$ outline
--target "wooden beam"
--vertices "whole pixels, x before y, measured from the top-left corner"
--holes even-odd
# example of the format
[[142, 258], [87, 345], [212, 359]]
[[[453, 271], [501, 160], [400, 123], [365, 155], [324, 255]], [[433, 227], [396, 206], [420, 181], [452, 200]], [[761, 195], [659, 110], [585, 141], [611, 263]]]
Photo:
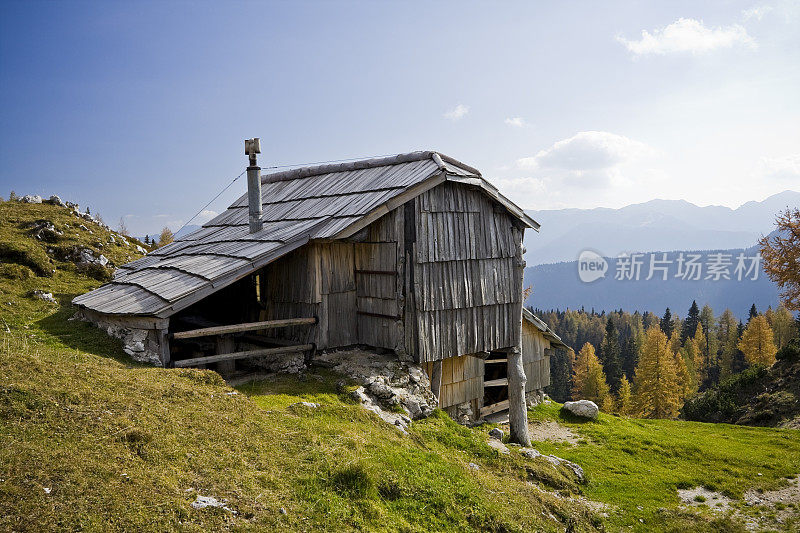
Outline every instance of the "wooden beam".
[[314, 348], [314, 344], [306, 344], [304, 345], [298, 345], [275, 348], [271, 348], [238, 352], [179, 360], [174, 362], [174, 366], [178, 368], [190, 367], [196, 365], [256, 357], [271, 355], [299, 352], [310, 350]]
[[508, 385], [508, 379], [506, 378], [501, 378], [499, 379], [492, 380], [486, 381], [484, 383], [484, 387], [504, 386]]
[[508, 359], [504, 358], [500, 358], [502, 359], [488, 359], [484, 360], [486, 365], [487, 364], [502, 363], [506, 363]]
[[184, 339], [197, 337], [218, 335], [275, 328], [315, 324], [317, 320], [316, 316], [309, 318], [298, 318], [274, 320], [212, 327], [190, 330], [181, 332], [177, 332], [172, 335], [172, 339]]
[[480, 408], [480, 415], [484, 416], [508, 409], [509, 405], [509, 400], [503, 400], [503, 401]]

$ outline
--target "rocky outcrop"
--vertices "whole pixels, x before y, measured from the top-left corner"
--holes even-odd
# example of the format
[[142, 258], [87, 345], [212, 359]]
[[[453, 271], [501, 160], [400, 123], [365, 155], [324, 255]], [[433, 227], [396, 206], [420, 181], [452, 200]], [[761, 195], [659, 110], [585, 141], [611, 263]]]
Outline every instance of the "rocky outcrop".
[[530, 459], [535, 459], [540, 457], [546, 460], [555, 466], [558, 466], [562, 464], [568, 467], [575, 475], [579, 483], [583, 483], [585, 480], [585, 474], [582, 468], [577, 464], [554, 455], [546, 455], [541, 453], [537, 450], [532, 448], [522, 448], [518, 451], [524, 456]]
[[52, 293], [45, 292], [40, 290], [34, 290], [31, 294], [32, 296], [48, 303], [57, 304], [58, 302], [54, 297]]
[[40, 204], [42, 203], [42, 197], [38, 195], [25, 195], [18, 200], [23, 203]]
[[396, 357], [362, 350], [346, 350], [317, 354], [313, 362], [327, 367], [354, 380], [359, 385], [351, 394], [354, 399], [386, 421], [405, 431], [411, 420], [430, 416], [437, 404], [436, 399], [430, 389], [430, 383], [427, 375], [420, 366], [413, 363], [399, 361]]
[[589, 400], [579, 400], [577, 401], [572, 401], [564, 403], [563, 408], [566, 411], [577, 417], [589, 419], [593, 420], [597, 419], [599, 412], [598, 406], [593, 402]]
[[41, 219], [34, 222], [31, 226], [31, 233], [33, 237], [39, 240], [51, 243], [58, 241], [59, 237], [63, 236], [63, 231], [58, 230], [52, 222], [48, 220]]

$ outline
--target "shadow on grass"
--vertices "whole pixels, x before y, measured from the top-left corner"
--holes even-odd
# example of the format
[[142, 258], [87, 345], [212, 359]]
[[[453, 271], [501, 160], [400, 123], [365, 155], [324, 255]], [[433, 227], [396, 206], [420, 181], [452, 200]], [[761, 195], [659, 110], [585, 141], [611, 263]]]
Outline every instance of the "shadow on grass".
[[121, 342], [117, 339], [110, 337], [103, 331], [89, 323], [79, 320], [69, 320], [76, 312], [76, 308], [70, 303], [76, 294], [55, 294], [59, 304], [59, 309], [54, 313], [37, 321], [36, 324], [44, 331], [56, 338], [66, 346], [97, 356], [109, 358], [126, 365], [139, 367], [150, 366], [143, 363], [139, 363], [133, 360], [123, 351]]
[[597, 423], [599, 420], [588, 419], [590, 418], [580, 417], [575, 415], [569, 411], [562, 407], [558, 410], [558, 415], [561, 421], [574, 424], [588, 424]]

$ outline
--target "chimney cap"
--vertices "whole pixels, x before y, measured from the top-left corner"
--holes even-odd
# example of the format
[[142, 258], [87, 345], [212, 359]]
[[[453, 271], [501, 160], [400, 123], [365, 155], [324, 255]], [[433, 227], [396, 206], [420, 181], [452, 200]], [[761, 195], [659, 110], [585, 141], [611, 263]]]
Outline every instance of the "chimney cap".
[[253, 138], [251, 139], [245, 139], [244, 143], [245, 145], [245, 155], [257, 154], [261, 154], [260, 147], [260, 138]]

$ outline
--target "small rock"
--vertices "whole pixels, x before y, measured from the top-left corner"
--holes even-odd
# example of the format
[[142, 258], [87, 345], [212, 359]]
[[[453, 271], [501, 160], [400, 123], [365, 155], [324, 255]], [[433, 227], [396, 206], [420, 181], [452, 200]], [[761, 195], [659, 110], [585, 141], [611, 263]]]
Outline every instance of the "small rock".
[[32, 294], [43, 301], [50, 303], [57, 304], [58, 302], [54, 297], [52, 293], [48, 293], [40, 290], [35, 290]]
[[480, 469], [479, 465], [476, 464], [472, 462], [471, 461], [468, 465], [468, 468], [472, 470], [477, 471]]
[[198, 495], [195, 501], [190, 505], [196, 509], [202, 509], [210, 507], [214, 507], [221, 508], [232, 513], [237, 514], [232, 510], [226, 506], [226, 501], [220, 501], [215, 498], [210, 496], [206, 496]]
[[502, 441], [504, 437], [504, 431], [498, 428], [493, 428], [493, 429], [489, 431], [489, 436], [494, 439], [496, 439]]
[[281, 515], [288, 515], [288, 513], [286, 509], [282, 507], [281, 507], [279, 511]]
[[44, 486], [43, 490], [45, 493], [46, 494], [50, 494], [51, 492], [51, 488], [45, 487]]
[[521, 448], [520, 451], [521, 454], [528, 458], [533, 459], [542, 455], [541, 453], [534, 449], [530, 448]]
[[302, 401], [301, 402], [297, 402], [290, 405], [290, 407], [295, 407], [300, 406], [308, 408], [315, 409], [320, 407], [320, 403]]
[[592, 419], [592, 420], [597, 419], [599, 412], [598, 406], [594, 402], [587, 400], [578, 400], [580, 401], [567, 402], [563, 404], [563, 409], [571, 413], [576, 416], [583, 418]]
[[486, 443], [492, 448], [496, 450], [502, 454], [509, 454], [510, 452], [509, 448], [500, 441], [493, 439]]
[[89, 228], [82, 224], [81, 225], [80, 223], [79, 228], [85, 231], [89, 231]]

